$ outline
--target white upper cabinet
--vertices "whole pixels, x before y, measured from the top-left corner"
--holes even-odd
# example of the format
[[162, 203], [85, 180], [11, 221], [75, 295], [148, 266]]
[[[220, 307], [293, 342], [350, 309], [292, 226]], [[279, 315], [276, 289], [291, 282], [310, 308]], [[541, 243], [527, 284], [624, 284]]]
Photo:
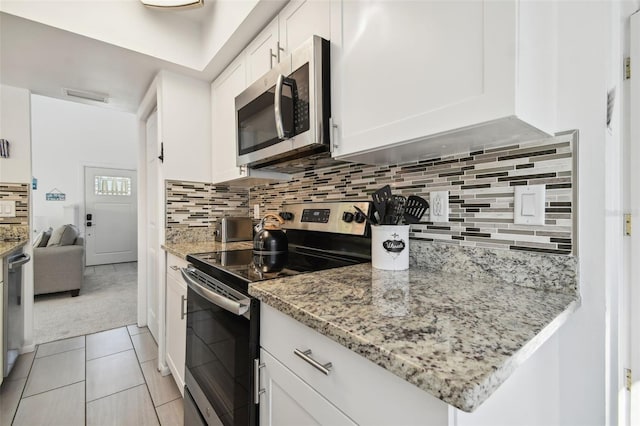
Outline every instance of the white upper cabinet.
[[167, 71], [161, 71], [156, 81], [157, 99], [157, 106], [159, 114], [159, 132], [162, 145], [163, 162], [161, 166], [163, 179], [209, 182], [211, 178], [210, 152], [211, 148], [210, 97], [209, 86], [207, 82]]
[[281, 173], [243, 168], [236, 166], [236, 137], [235, 98], [246, 88], [265, 74], [283, 58], [294, 50], [314, 34], [330, 40], [332, 24], [331, 12], [337, 8], [338, 4], [330, 1], [306, 0], [294, 0], [289, 3], [254, 39], [233, 62], [229, 65], [211, 85], [212, 143], [212, 182], [247, 186], [268, 180], [287, 180], [289, 176]]
[[246, 88], [246, 71], [244, 58], [240, 56], [228, 66], [226, 70], [211, 84], [212, 114], [212, 134], [213, 138], [212, 151], [212, 182], [219, 183], [243, 177], [240, 167], [236, 166], [236, 131], [235, 108], [235, 97]]
[[317, 35], [329, 40], [331, 39], [331, 13], [332, 7], [337, 7], [338, 3], [321, 0], [293, 0], [287, 4], [274, 20], [248, 45], [244, 51], [247, 70], [247, 85], [251, 84], [271, 69], [287, 55], [300, 46], [313, 35]]
[[278, 18], [276, 17], [247, 47], [244, 52], [247, 72], [247, 82], [250, 84], [255, 81], [260, 77], [270, 71], [273, 66], [279, 62], [279, 35]]
[[474, 149], [478, 149], [538, 138], [555, 131], [553, 67], [555, 54], [553, 5], [545, 2], [519, 3], [515, 1], [371, 1], [342, 1], [340, 13], [333, 13], [333, 26], [340, 34], [332, 34], [332, 115], [337, 126], [334, 157], [371, 163], [390, 163], [410, 161]]
[[327, 40], [331, 40], [331, 11], [332, 7], [337, 7], [338, 3], [326, 0], [293, 0], [281, 11], [278, 17], [280, 31], [279, 46], [285, 54], [289, 54], [313, 35], [317, 35]]

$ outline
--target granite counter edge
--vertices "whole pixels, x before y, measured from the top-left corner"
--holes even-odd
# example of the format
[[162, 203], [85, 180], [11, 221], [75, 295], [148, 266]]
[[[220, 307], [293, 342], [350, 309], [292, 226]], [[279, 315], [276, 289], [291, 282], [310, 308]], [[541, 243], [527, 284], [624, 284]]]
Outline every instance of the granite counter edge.
[[460, 407], [455, 407], [467, 412], [472, 412], [476, 409], [497, 390], [498, 387], [503, 383], [558, 331], [562, 325], [566, 323], [570, 317], [581, 305], [581, 300], [578, 296], [568, 304], [563, 311], [562, 311], [508, 359], [501, 367], [497, 369], [480, 384], [477, 385], [472, 389], [463, 392], [460, 399]]
[[452, 388], [443, 379], [429, 374], [423, 366], [415, 365], [406, 359], [382, 347], [364, 340], [346, 330], [291, 303], [266, 290], [250, 285], [249, 294], [254, 297], [345, 347], [426, 392], [433, 397], [441, 400], [465, 412], [472, 412], [482, 404], [501, 384], [560, 328], [580, 305], [580, 299], [576, 298], [568, 304], [566, 308], [508, 359], [502, 366], [494, 371], [481, 383], [461, 390], [448, 395], [441, 392]]
[[164, 251], [180, 258], [184, 260], [186, 260], [187, 255], [192, 253], [186, 253], [179, 250], [172, 246], [173, 245], [162, 244], [161, 247]]
[[[27, 238], [25, 240], [6, 242], [2, 242], [2, 248], [0, 251], [0, 257], [4, 257], [14, 251], [20, 248], [25, 246], [28, 242]], [[3, 247], [6, 243], [7, 247]]]

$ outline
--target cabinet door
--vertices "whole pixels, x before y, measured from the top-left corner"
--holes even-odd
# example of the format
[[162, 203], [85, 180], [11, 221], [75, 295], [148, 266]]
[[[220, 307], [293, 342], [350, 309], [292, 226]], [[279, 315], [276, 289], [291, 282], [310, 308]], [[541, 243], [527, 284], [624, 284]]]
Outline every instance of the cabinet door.
[[280, 46], [284, 51], [285, 54], [289, 54], [314, 34], [331, 41], [331, 9], [335, 2], [326, 0], [321, 1], [313, 0], [293, 0], [281, 11], [278, 17], [280, 32]]
[[[185, 284], [182, 280], [178, 280], [173, 274], [167, 272], [166, 319], [167, 363], [177, 385], [181, 392], [184, 392], [185, 355], [186, 341], [186, 305], [187, 289]], [[172, 266], [171, 262], [168, 262], [168, 267]]]
[[235, 97], [246, 88], [246, 71], [244, 59], [241, 55], [227, 67], [223, 73], [211, 85], [212, 99], [212, 179], [213, 183], [221, 182], [241, 177], [240, 168], [236, 166], [236, 129], [235, 106]]
[[278, 41], [279, 37], [278, 22], [277, 17], [248, 45], [244, 52], [246, 64], [247, 78], [248, 86], [268, 72], [274, 65], [278, 63], [282, 51], [278, 50]]
[[261, 370], [260, 384], [265, 391], [261, 397], [260, 406], [260, 426], [274, 426], [327, 425], [337, 426], [342, 425], [355, 425], [355, 423], [302, 380], [264, 350], [260, 351], [261, 362], [265, 365]]
[[340, 137], [335, 155], [339, 156], [409, 141], [514, 114], [516, 9], [514, 1], [399, 1], [374, 0], [370, 1], [343, 1], [341, 13], [342, 30], [339, 43], [336, 47], [340, 54], [332, 56], [332, 68], [341, 87], [333, 89], [334, 102], [341, 103], [333, 112], [340, 111], [341, 117], [334, 116]]

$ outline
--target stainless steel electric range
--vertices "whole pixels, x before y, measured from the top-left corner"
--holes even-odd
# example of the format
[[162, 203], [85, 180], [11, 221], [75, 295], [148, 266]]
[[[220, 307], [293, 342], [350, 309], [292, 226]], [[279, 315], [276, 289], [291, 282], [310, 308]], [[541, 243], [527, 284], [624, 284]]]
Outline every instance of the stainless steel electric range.
[[249, 283], [362, 263], [370, 261], [370, 246], [369, 231], [364, 215], [356, 212], [355, 205], [367, 215], [371, 215], [371, 204], [365, 201], [355, 201], [293, 204], [285, 205], [280, 215], [283, 219], [289, 246], [287, 252], [273, 254], [248, 250], [222, 251], [190, 255], [186, 258], [191, 264], [181, 272], [188, 285], [187, 302], [187, 333], [185, 391], [185, 425], [257, 425], [259, 396], [256, 378], [259, 364], [259, 302], [248, 294]]

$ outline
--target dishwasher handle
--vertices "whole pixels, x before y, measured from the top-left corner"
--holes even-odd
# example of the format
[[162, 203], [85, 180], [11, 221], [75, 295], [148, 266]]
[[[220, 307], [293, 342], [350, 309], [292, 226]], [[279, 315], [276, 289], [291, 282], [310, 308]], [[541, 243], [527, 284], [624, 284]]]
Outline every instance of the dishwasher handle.
[[31, 258], [29, 254], [23, 253], [24, 254], [17, 255], [8, 259], [8, 267], [9, 271], [13, 271], [13, 270], [18, 268], [27, 263], [31, 260]]

